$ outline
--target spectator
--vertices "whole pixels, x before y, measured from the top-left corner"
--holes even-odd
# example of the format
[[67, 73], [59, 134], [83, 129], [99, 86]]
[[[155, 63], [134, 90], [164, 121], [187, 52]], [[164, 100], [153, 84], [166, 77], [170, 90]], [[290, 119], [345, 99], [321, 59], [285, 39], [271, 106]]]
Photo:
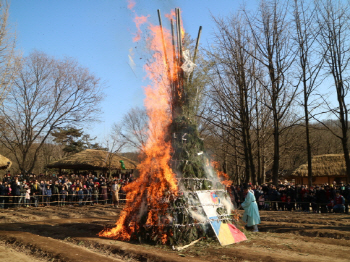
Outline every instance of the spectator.
[[332, 198], [329, 203], [327, 205], [328, 212], [332, 212], [333, 210], [334, 205], [334, 201]]
[[69, 190], [69, 200], [71, 206], [76, 200], [76, 186], [74, 182], [70, 187]]
[[280, 201], [281, 199], [280, 207], [282, 212], [283, 211], [284, 211], [286, 207], [287, 197], [287, 196], [286, 192], [283, 192], [283, 196], [282, 194]]
[[95, 183], [93, 189], [93, 193], [92, 191], [93, 195], [93, 200], [94, 200], [93, 204], [98, 204], [99, 194], [99, 189], [97, 183]]
[[48, 206], [50, 206], [50, 202], [52, 194], [52, 192], [49, 184], [47, 184], [46, 189], [44, 192], [45, 200], [45, 204]]
[[288, 194], [287, 199], [285, 206], [288, 211], [296, 210], [295, 209], [295, 205], [293, 201], [292, 202], [292, 197], [293, 196], [289, 195]]
[[334, 200], [334, 204], [333, 211], [336, 213], [344, 213], [345, 211], [345, 200], [343, 196], [342, 195], [341, 196], [339, 191], [337, 191], [336, 194], [336, 196]]
[[84, 195], [83, 189], [84, 188], [80, 187], [79, 188], [78, 194], [77, 192], [79, 202], [79, 206], [82, 206], [83, 205]]
[[101, 183], [101, 199], [103, 204], [106, 204], [108, 199], [108, 192], [107, 188], [106, 181], [103, 179]]
[[265, 206], [265, 194], [261, 194], [259, 197], [258, 202], [258, 206], [259, 210], [263, 210]]
[[88, 188], [87, 186], [86, 192], [87, 196], [86, 194], [86, 203], [90, 203], [88, 204], [93, 205], [92, 196], [92, 188], [90, 185]]
[[271, 203], [269, 199], [268, 192], [269, 191], [264, 191], [264, 198], [265, 202], [264, 206], [264, 210], [270, 210]]
[[310, 206], [309, 201], [310, 201], [308, 193], [306, 190], [302, 190], [302, 211], [305, 212], [309, 212], [310, 210]]
[[10, 184], [7, 184], [6, 186], [6, 190], [7, 196], [5, 200], [5, 207], [7, 208], [11, 207], [8, 205], [10, 204], [10, 200], [12, 197], [12, 189]]
[[116, 179], [115, 181], [114, 179], [112, 186], [111, 185], [112, 199], [114, 207], [118, 207], [119, 205], [119, 191], [121, 186]]
[[40, 183], [39, 185], [38, 180], [35, 180], [35, 183], [33, 184], [31, 189], [32, 195], [34, 202], [34, 206], [37, 207], [38, 207], [38, 203], [39, 197], [38, 195], [40, 194]]
[[64, 206], [66, 201], [67, 195], [68, 197], [68, 192], [65, 185], [64, 185], [61, 190], [60, 193], [61, 202], [61, 206]]
[[41, 199], [41, 203], [44, 204], [45, 200], [45, 195], [46, 187], [44, 182], [43, 179], [40, 183], [40, 191]]
[[22, 182], [19, 186], [20, 190], [20, 195], [18, 203], [18, 206], [24, 205], [24, 207], [26, 203], [24, 202], [26, 202], [25, 198], [26, 194], [26, 187], [25, 189], [26, 183], [25, 185], [26, 180], [24, 180], [23, 183]]
[[52, 199], [54, 203], [54, 205], [58, 205], [60, 200], [59, 191], [60, 193], [59, 188], [59, 186], [58, 181], [55, 181], [53, 185], [52, 183], [51, 190], [52, 188], [52, 192], [53, 194]]
[[321, 189], [316, 193], [316, 197], [318, 204], [319, 202], [320, 208], [320, 212], [323, 213], [327, 213], [327, 206], [328, 200], [326, 192], [324, 188], [325, 187], [321, 187]]
[[25, 192], [26, 190], [25, 195], [25, 201], [26, 207], [29, 207], [30, 205], [30, 199], [31, 195], [30, 197], [31, 190], [29, 186], [27, 185], [25, 185]]
[[269, 191], [269, 199], [271, 202], [271, 210], [277, 211], [278, 206], [277, 205], [276, 201], [280, 200], [279, 199], [279, 194], [274, 185], [272, 185]]
[[19, 183], [18, 178], [17, 176], [13, 182], [12, 182], [11, 186], [11, 190], [13, 198], [13, 206], [16, 207], [18, 206], [21, 194], [20, 189], [20, 181]]
[[5, 201], [6, 191], [5, 184], [4, 186], [2, 181], [0, 181], [0, 208], [3, 209], [5, 208]]

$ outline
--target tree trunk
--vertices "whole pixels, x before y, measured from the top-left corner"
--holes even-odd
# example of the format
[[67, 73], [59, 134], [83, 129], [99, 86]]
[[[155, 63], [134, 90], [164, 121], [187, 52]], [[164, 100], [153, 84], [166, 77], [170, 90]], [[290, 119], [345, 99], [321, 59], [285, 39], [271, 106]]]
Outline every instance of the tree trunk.
[[312, 185], [312, 157], [310, 140], [309, 127], [309, 118], [307, 110], [307, 106], [305, 103], [305, 117], [306, 133], [306, 137], [307, 153], [308, 171], [308, 187], [310, 188]]
[[274, 155], [273, 160], [274, 158], [273, 165], [272, 174], [273, 184], [277, 186], [278, 185], [279, 171], [279, 161], [280, 157], [279, 146], [279, 126], [278, 121], [276, 118], [274, 121], [274, 135], [273, 133], [274, 139]]

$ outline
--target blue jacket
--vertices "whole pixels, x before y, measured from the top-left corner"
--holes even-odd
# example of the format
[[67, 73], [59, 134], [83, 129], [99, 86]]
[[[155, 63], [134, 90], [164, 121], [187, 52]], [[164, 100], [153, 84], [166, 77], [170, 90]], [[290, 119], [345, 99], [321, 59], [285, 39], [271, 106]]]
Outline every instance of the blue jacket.
[[83, 190], [79, 190], [78, 193], [78, 199], [83, 199], [84, 198], [84, 194]]
[[44, 191], [44, 195], [48, 196], [52, 196], [52, 192], [51, 189], [47, 189]]

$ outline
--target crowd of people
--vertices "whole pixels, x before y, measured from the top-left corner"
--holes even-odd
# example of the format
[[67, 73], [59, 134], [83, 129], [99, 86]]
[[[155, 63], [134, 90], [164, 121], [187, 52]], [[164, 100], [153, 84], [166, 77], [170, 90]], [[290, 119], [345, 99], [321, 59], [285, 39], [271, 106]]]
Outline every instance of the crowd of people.
[[21, 174], [13, 176], [8, 172], [0, 182], [0, 208], [39, 206], [44, 206], [57, 205], [61, 206], [68, 205], [89, 205], [113, 203], [116, 208], [120, 201], [125, 201], [126, 195], [123, 189], [133, 178], [131, 173], [115, 174], [112, 176], [99, 175], [91, 173], [56, 175], [31, 174], [23, 175]]
[[[112, 204], [117, 207], [120, 202], [125, 202], [126, 196], [124, 187], [134, 179], [132, 173], [115, 174], [112, 176], [107, 176], [102, 174], [90, 173], [55, 175], [31, 174], [23, 175], [21, 174], [13, 176], [8, 172], [0, 182], [0, 208], [19, 207], [59, 205], [57, 206], [70, 205], [79, 205]], [[272, 184], [254, 185], [249, 185], [256, 199], [259, 210], [290, 211], [299, 211], [319, 213], [336, 212], [349, 212], [350, 194], [350, 184], [346, 185], [342, 182], [338, 184], [334, 182], [333, 184], [328, 184], [316, 185], [310, 188], [306, 185], [295, 185], [291, 183], [281, 183], [277, 186]], [[239, 208], [245, 199], [244, 189], [244, 185], [231, 185], [228, 189], [234, 204]]]
[[[310, 188], [306, 185], [295, 185], [290, 183], [280, 184], [277, 186], [271, 184], [255, 185], [251, 185], [251, 189], [253, 190], [260, 211], [261, 210], [265, 210], [298, 211], [320, 213], [334, 212], [337, 213], [349, 212], [350, 194], [350, 184], [345, 185], [342, 181], [338, 185], [335, 181], [333, 184], [328, 184], [316, 185]], [[229, 189], [232, 200], [239, 207], [242, 202], [243, 204], [245, 197], [243, 187], [243, 185], [236, 186], [232, 185]]]

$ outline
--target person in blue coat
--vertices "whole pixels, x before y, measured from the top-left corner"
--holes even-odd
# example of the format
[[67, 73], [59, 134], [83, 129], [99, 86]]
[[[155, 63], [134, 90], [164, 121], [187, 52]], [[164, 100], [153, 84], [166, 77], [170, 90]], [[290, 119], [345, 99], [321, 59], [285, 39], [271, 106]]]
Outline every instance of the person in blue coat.
[[46, 190], [44, 191], [45, 201], [47, 206], [50, 206], [50, 200], [52, 195], [52, 191], [49, 184], [46, 185]]
[[245, 200], [241, 205], [242, 207], [245, 211], [243, 215], [243, 221], [246, 222], [248, 227], [253, 227], [253, 232], [258, 232], [258, 228], [257, 225], [261, 223], [260, 218], [258, 207], [254, 193], [248, 186], [244, 186], [244, 192], [246, 195]]

